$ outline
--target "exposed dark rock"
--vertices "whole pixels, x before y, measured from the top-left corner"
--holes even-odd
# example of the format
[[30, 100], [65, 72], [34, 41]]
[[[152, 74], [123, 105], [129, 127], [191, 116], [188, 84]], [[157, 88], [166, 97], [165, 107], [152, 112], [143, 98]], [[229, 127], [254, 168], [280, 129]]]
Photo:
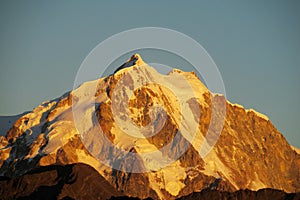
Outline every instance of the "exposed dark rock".
[[82, 164], [74, 164], [72, 165], [67, 165], [63, 166], [57, 165], [53, 165], [44, 167], [40, 167], [27, 173], [23, 176], [10, 179], [6, 177], [0, 177], [0, 199], [45, 199], [43, 200], [52, 199], [108, 199], [113, 196], [119, 196], [123, 194], [119, 192], [104, 179], [98, 172], [88, 165]]
[[286, 193], [280, 190], [268, 189], [262, 189], [257, 191], [245, 190], [239, 190], [235, 192], [230, 192], [215, 190], [205, 189], [200, 192], [196, 192], [184, 197], [179, 198], [178, 200], [193, 200], [197, 199], [206, 200], [221, 200], [219, 199], [226, 200], [264, 200], [268, 199], [277, 200], [298, 200], [300, 197], [300, 193]]

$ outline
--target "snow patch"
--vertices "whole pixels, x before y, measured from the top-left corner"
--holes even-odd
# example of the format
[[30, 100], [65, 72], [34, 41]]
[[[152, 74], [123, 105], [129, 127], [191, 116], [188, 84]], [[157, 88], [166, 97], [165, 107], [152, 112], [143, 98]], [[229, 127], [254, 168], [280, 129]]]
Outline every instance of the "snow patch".
[[229, 104], [234, 107], [242, 108], [243, 109], [248, 113], [252, 112], [257, 116], [268, 121], [269, 121], [269, 118], [265, 115], [255, 110], [250, 108], [251, 109], [245, 109], [242, 105], [234, 103], [234, 104], [230, 102], [227, 100], [228, 104]]
[[300, 154], [300, 149], [296, 147], [291, 145], [291, 148], [298, 154]]
[[200, 171], [207, 175], [217, 177], [215, 178], [219, 178], [220, 175], [218, 174], [222, 174], [223, 177], [221, 178], [226, 178], [236, 189], [240, 189], [239, 188], [235, 183], [231, 176], [232, 172], [227, 168], [219, 158], [216, 153], [214, 149], [208, 153], [203, 159], [206, 164], [204, 167], [204, 168], [205, 169]]
[[254, 110], [255, 109], [247, 109], [246, 112], [249, 113], [247, 112], [252, 112], [259, 117], [264, 119], [268, 121], [269, 121], [269, 118], [265, 115], [259, 112]]
[[18, 119], [26, 113], [22, 113], [24, 114], [21, 114], [13, 116], [0, 116], [0, 136], [5, 136], [6, 134], [13, 125], [17, 119]]

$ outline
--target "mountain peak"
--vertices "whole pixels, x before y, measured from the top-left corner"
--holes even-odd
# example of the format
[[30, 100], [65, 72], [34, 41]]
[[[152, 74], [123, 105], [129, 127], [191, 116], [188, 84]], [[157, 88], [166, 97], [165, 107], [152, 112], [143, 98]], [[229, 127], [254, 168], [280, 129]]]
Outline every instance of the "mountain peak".
[[[197, 191], [233, 192], [255, 190], [270, 188], [290, 193], [300, 192], [300, 156], [296, 148], [292, 148], [267, 117], [252, 110], [247, 110], [240, 105], [228, 102], [223, 95], [214, 94], [210, 92], [195, 74], [175, 69], [166, 75], [161, 74], [143, 61], [140, 55], [135, 54], [115, 71], [122, 70], [117, 74], [84, 83], [76, 89], [59, 98], [44, 103], [30, 112], [14, 118], [0, 119], [0, 131], [7, 130], [5, 137], [0, 132], [0, 199], [14, 199], [29, 194], [33, 197], [45, 190], [45, 195], [58, 186], [56, 198], [70, 197], [79, 200], [83, 194], [89, 199], [99, 198], [106, 199], [112, 196], [124, 195], [146, 199], [174, 199], [189, 195]], [[97, 183], [85, 190], [82, 177], [90, 182]], [[9, 128], [1, 129], [1, 124], [11, 120]], [[207, 156], [201, 156], [204, 150], [211, 147]], [[222, 129], [221, 135], [216, 135], [218, 129]], [[28, 185], [28, 179], [37, 181]], [[18, 181], [18, 189], [12, 184]], [[97, 171], [93, 174], [88, 166]], [[89, 191], [106, 192], [96, 194]], [[77, 191], [82, 186], [83, 190]], [[46, 173], [48, 178], [44, 178]]]
[[132, 55], [130, 59], [129, 59], [123, 64], [114, 71], [114, 73], [115, 73], [122, 69], [133, 66], [142, 66], [147, 64], [143, 61], [143, 60], [139, 54], [135, 54], [133, 55]]
[[135, 64], [133, 65], [141, 66], [146, 64], [143, 60], [139, 54], [135, 54], [131, 56], [131, 58], [126, 62], [132, 62]]

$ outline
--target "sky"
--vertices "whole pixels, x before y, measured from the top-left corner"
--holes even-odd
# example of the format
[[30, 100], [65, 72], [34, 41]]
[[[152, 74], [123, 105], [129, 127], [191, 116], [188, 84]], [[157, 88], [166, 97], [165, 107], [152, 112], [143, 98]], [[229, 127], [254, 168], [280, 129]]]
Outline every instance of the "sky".
[[[53, 99], [72, 89], [76, 73], [84, 59], [95, 46], [112, 35], [129, 29], [141, 27], [162, 27], [172, 29], [183, 33], [194, 39], [204, 47], [217, 65], [224, 81], [227, 99], [231, 102], [240, 104], [247, 108], [252, 108], [267, 115], [273, 123], [292, 145], [300, 147], [300, 105], [300, 77], [300, 1], [255, 0], [246, 2], [238, 1], [193, 1], [189, 2], [175, 1], [88, 1], [0, 1], [0, 115], [15, 115], [32, 109], [44, 101]], [[151, 53], [143, 52], [145, 60], [151, 62], [156, 59]], [[173, 62], [174, 67], [185, 70], [184, 66], [178, 66]]]

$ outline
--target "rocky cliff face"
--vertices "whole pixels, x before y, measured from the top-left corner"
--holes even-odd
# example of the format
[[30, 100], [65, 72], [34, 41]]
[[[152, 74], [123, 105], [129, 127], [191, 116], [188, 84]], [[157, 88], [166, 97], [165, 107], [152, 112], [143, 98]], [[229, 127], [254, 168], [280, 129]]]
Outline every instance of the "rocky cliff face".
[[[104, 199], [114, 196], [128, 195], [132, 197], [160, 199], [174, 199], [207, 189], [232, 192], [242, 189], [257, 190], [265, 188], [279, 189], [288, 192], [300, 192], [300, 155], [295, 152], [267, 117], [253, 110], [246, 110], [242, 106], [230, 103], [223, 96], [210, 93], [194, 73], [174, 70], [165, 76], [143, 62], [139, 55], [134, 55], [113, 75], [83, 84], [78, 88], [54, 100], [45, 102], [30, 112], [25, 114], [18, 119], [4, 136], [0, 136], [0, 175], [10, 180], [10, 184], [30, 185], [29, 177], [44, 176], [40, 173], [32, 173], [32, 170], [54, 168], [47, 173], [51, 178], [43, 180], [30, 188], [37, 193], [31, 194], [25, 189], [20, 195], [8, 190], [1, 190], [1, 194], [22, 196], [37, 195], [42, 190], [41, 185], [47, 185], [46, 181], [52, 182], [58, 198], [62, 198], [69, 192], [68, 183], [73, 181], [72, 171], [90, 167], [95, 170], [94, 175], [86, 177], [86, 181], [79, 182], [78, 188], [84, 188], [86, 183], [94, 179], [99, 181], [99, 187], [104, 189], [95, 195]], [[81, 198], [85, 193], [76, 194], [76, 190], [71, 189], [71, 198]], [[59, 172], [59, 166], [71, 166], [67, 174]], [[84, 163], [85, 168], [77, 163]]]

